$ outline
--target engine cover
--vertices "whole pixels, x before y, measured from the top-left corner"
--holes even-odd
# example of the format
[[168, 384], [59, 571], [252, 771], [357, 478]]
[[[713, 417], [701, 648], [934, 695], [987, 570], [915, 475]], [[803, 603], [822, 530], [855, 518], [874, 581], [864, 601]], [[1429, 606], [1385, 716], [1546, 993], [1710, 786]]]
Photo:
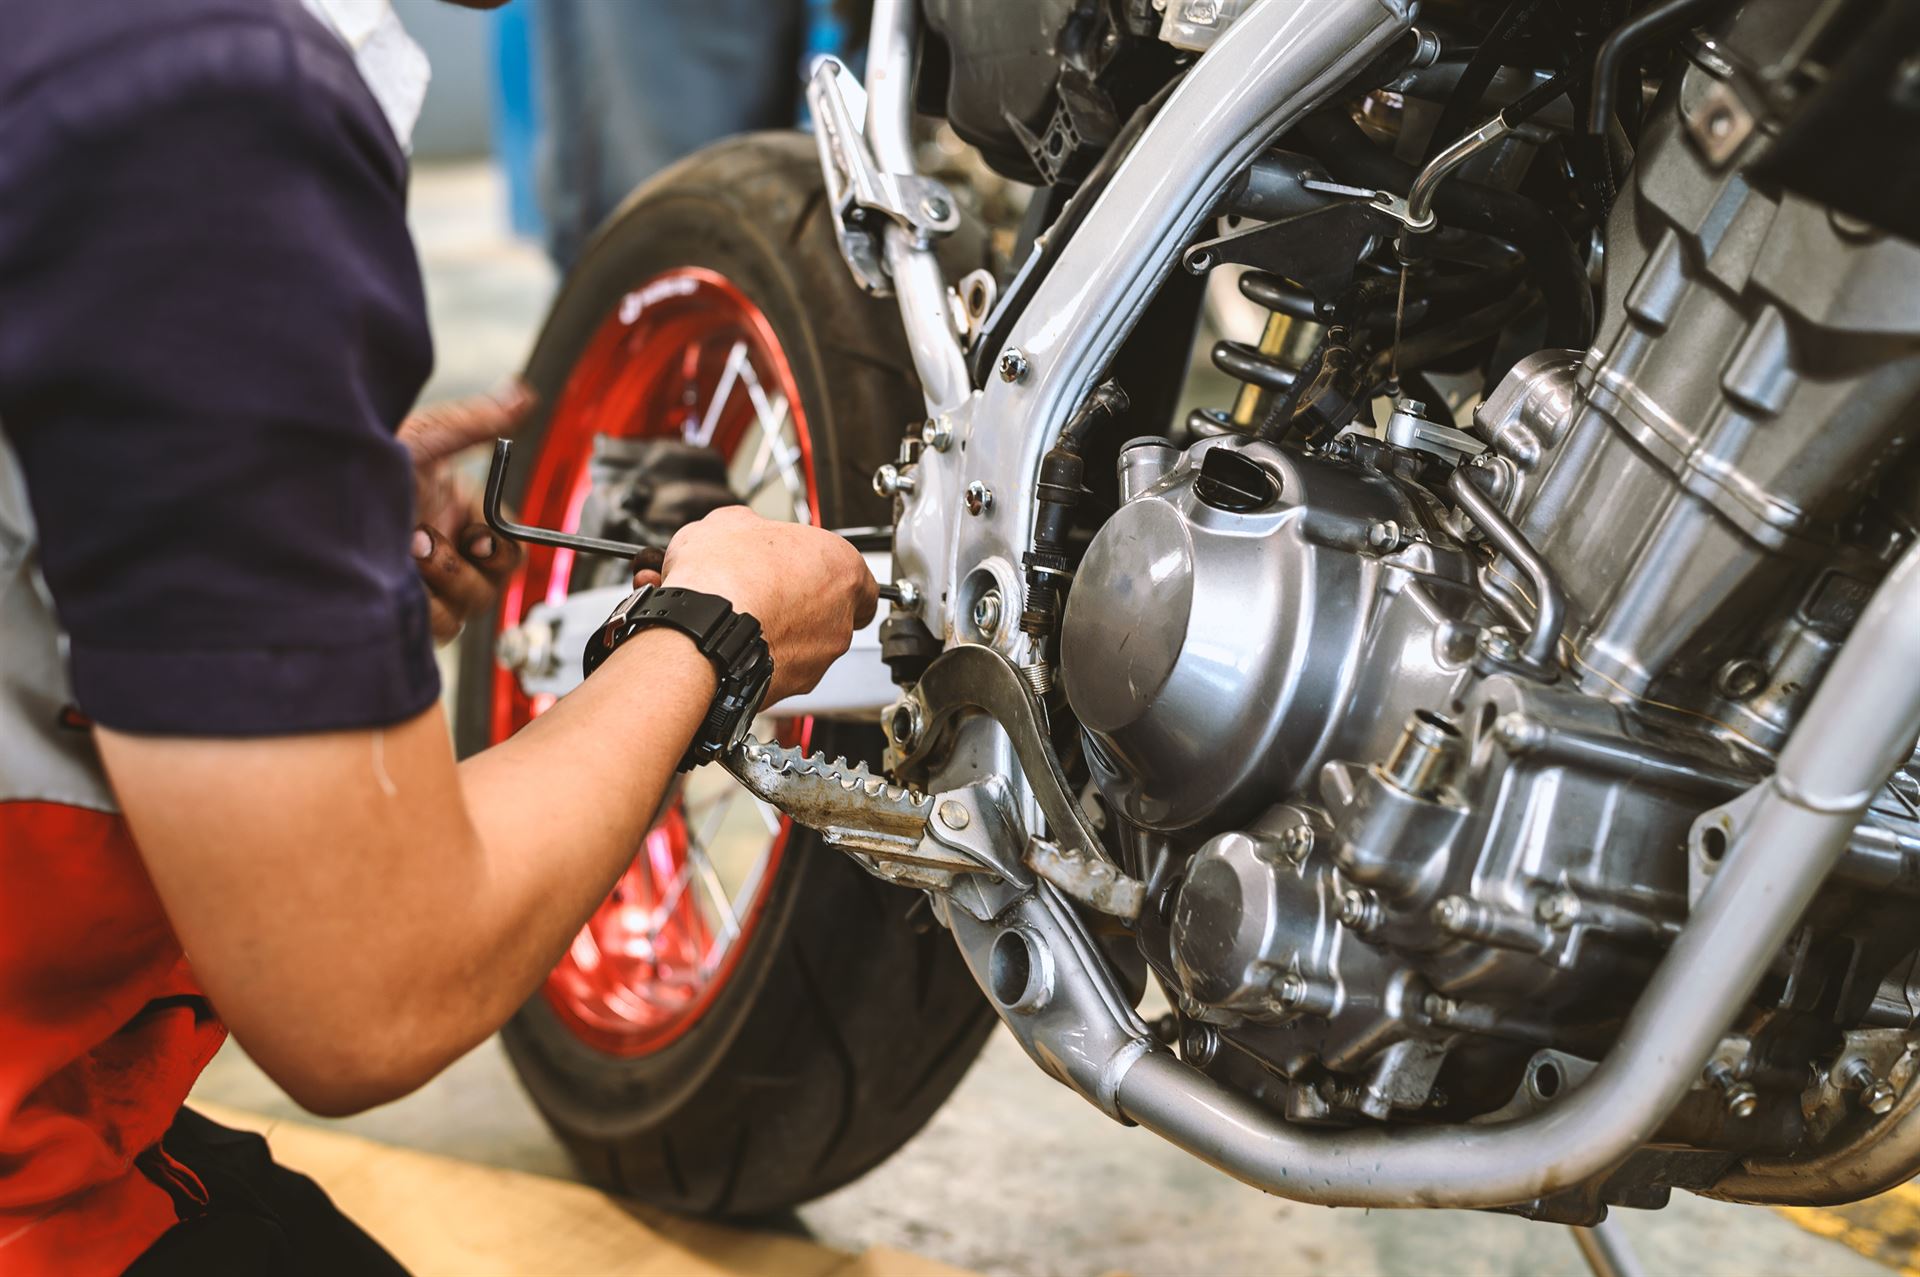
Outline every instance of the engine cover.
[[[1076, 575], [1063, 621], [1061, 662], [1066, 696], [1091, 740], [1094, 767], [1107, 800], [1133, 823], [1164, 831], [1249, 815], [1309, 782], [1343, 736], [1390, 742], [1408, 703], [1437, 703], [1462, 665], [1448, 649], [1446, 620], [1471, 606], [1471, 570], [1459, 556], [1423, 543], [1400, 544], [1416, 520], [1400, 487], [1376, 473], [1256, 442], [1222, 438], [1197, 443], [1170, 471], [1126, 502], [1096, 535]], [[1389, 704], [1363, 685], [1381, 672], [1363, 653], [1385, 643], [1394, 684]]]

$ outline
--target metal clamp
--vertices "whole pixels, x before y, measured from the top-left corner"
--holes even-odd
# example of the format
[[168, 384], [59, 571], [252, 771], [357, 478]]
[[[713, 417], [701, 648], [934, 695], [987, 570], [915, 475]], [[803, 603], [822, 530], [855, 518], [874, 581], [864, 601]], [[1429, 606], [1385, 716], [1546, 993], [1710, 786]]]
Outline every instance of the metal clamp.
[[841, 253], [862, 289], [873, 296], [890, 296], [893, 288], [886, 267], [880, 220], [893, 221], [922, 243], [953, 232], [961, 222], [952, 194], [937, 179], [882, 171], [857, 122], [865, 112], [865, 91], [856, 77], [836, 58], [823, 57], [815, 65], [806, 92]]

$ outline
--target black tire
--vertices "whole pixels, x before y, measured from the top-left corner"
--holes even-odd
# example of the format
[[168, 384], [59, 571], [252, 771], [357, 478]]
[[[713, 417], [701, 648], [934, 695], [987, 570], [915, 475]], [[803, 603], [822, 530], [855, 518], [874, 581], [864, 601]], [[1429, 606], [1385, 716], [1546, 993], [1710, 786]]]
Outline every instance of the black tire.
[[[924, 1124], [965, 1073], [994, 1020], [946, 932], [930, 919], [920, 894], [882, 884], [805, 830], [795, 829], [745, 950], [713, 1004], [683, 1035], [651, 1055], [625, 1059], [584, 1045], [536, 994], [501, 1034], [525, 1089], [594, 1183], [670, 1209], [710, 1215], [762, 1215], [817, 1197], [858, 1177], [890, 1155]], [[702, 265], [727, 277], [766, 314], [791, 364], [812, 435], [819, 504], [829, 527], [878, 523], [888, 514], [867, 481], [923, 407], [895, 310], [860, 293], [838, 255], [811, 139], [781, 132], [736, 138], [688, 158], [640, 189], [598, 233], [557, 298], [525, 371], [541, 403], [552, 403], [597, 325], [637, 283], [676, 266]], [[463, 753], [486, 746], [493, 636], [491, 622], [474, 624], [464, 643], [457, 718]], [[839, 727], [815, 735], [828, 752], [878, 758], [878, 730]], [[520, 452], [537, 452], [545, 424], [535, 420], [522, 432]]]

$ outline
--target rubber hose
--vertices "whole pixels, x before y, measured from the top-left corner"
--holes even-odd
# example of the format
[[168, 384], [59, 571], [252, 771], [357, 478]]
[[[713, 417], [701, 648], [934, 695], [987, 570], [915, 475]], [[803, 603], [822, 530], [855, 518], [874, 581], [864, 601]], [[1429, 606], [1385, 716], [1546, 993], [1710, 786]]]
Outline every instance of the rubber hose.
[[[1513, 244], [1526, 256], [1530, 274], [1544, 297], [1547, 317], [1546, 345], [1583, 351], [1593, 339], [1593, 300], [1585, 266], [1565, 230], [1531, 199], [1453, 177], [1440, 185], [1434, 198], [1435, 213], [1447, 224], [1488, 234]], [[1352, 121], [1337, 113], [1321, 112], [1306, 117], [1295, 130], [1296, 139], [1341, 182], [1405, 194], [1416, 176], [1414, 169], [1376, 147]]]

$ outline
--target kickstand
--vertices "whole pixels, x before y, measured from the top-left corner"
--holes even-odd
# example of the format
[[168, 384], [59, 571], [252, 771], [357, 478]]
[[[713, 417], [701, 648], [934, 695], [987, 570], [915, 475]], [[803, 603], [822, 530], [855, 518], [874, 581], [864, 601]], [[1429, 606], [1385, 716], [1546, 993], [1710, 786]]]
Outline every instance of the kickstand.
[[1617, 1221], [1609, 1217], [1593, 1227], [1569, 1226], [1576, 1244], [1595, 1277], [1645, 1277], [1645, 1272], [1632, 1246]]

